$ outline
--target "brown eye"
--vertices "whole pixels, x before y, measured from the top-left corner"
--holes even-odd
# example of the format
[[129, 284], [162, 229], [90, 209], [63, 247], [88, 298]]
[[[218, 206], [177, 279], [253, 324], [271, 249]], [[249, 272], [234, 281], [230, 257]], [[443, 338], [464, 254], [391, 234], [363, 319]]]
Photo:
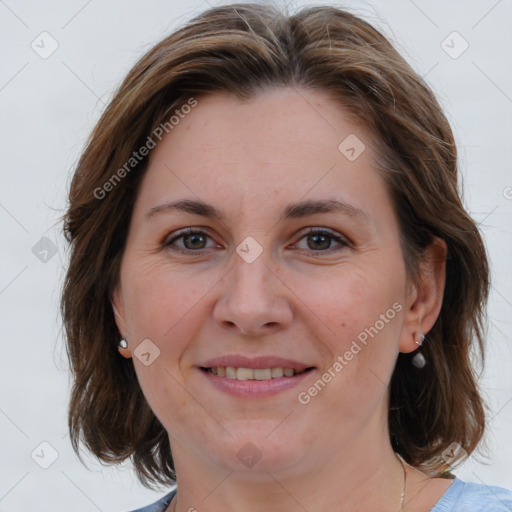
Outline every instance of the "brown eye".
[[[197, 253], [203, 249], [207, 249], [206, 245], [208, 239], [210, 239], [209, 235], [201, 231], [195, 230], [188, 228], [187, 230], [179, 232], [175, 237], [170, 240], [165, 242], [164, 246], [186, 254]], [[182, 242], [182, 246], [176, 245], [177, 240]]]
[[[349, 245], [347, 241], [339, 236], [324, 229], [312, 229], [306, 233], [300, 240], [307, 239], [307, 249], [318, 252], [333, 252], [338, 251]], [[331, 248], [333, 241], [337, 243], [340, 247]]]
[[[183, 236], [183, 242], [186, 249], [198, 249], [205, 248], [201, 246], [206, 242], [207, 235], [200, 233], [194, 233], [188, 234]], [[186, 246], [190, 243], [190, 247]]]

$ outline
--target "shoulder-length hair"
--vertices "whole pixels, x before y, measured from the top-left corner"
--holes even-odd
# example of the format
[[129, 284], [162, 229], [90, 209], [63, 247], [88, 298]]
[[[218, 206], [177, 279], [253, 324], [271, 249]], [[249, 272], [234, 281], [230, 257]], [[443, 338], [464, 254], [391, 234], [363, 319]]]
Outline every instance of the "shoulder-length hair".
[[71, 251], [61, 302], [69, 358], [74, 379], [69, 408], [69, 426], [73, 448], [78, 454], [81, 442], [102, 461], [116, 463], [131, 458], [143, 485], [174, 484], [176, 474], [167, 433], [146, 402], [136, 377], [132, 361], [119, 356], [116, 349], [119, 338], [110, 299], [119, 278], [120, 265], [136, 195], [150, 156], [136, 150], [148, 146], [158, 133], [171, 131], [171, 117], [206, 94], [224, 91], [244, 100], [271, 87], [302, 87], [327, 92], [374, 135], [378, 149], [378, 168], [391, 192], [400, 225], [403, 255], [409, 275], [417, 280], [422, 254], [436, 236], [447, 243], [446, 282], [442, 308], [422, 350], [429, 363], [421, 371], [411, 364], [411, 354], [399, 354], [390, 385], [389, 425], [391, 445], [407, 462], [435, 476], [447, 468], [442, 453], [455, 441], [469, 454], [476, 448], [484, 433], [485, 415], [472, 360], [475, 351], [484, 362], [484, 317], [489, 285], [489, 273], [486, 252], [479, 230], [462, 205], [457, 184], [457, 152], [451, 128], [432, 91], [379, 31], [357, 16], [335, 7], [310, 7], [289, 15], [262, 4], [235, 4], [209, 9], [153, 47], [130, 71], [94, 129], [77, 166], [69, 191], [69, 207], [64, 217], [64, 229]]

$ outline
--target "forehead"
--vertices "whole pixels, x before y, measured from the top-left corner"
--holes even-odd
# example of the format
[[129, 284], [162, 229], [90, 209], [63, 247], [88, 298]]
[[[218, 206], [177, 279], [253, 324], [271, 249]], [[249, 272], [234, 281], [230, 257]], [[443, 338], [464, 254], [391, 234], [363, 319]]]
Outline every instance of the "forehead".
[[278, 88], [263, 92], [243, 102], [232, 95], [216, 93], [197, 98], [197, 105], [178, 121], [152, 152], [148, 168], [139, 193], [139, 201], [150, 207], [167, 200], [194, 196], [223, 207], [228, 203], [257, 209], [275, 199], [281, 198], [288, 204], [307, 196], [312, 199], [323, 198], [358, 201], [363, 194], [370, 200], [387, 199], [384, 183], [375, 170], [374, 145], [370, 133], [362, 126], [353, 122], [341, 106], [325, 92], [288, 88]]
[[362, 125], [357, 125], [340, 104], [324, 91], [283, 87], [267, 90], [243, 101], [225, 93], [213, 93], [197, 99], [197, 106], [179, 120], [174, 116], [178, 122], [159, 145], [153, 154], [153, 160], [172, 150], [197, 159], [214, 153], [217, 158], [225, 158], [230, 162], [236, 158], [244, 160], [250, 158], [259, 162], [289, 160], [293, 155], [302, 156], [310, 149], [317, 148], [336, 158], [340, 155], [339, 144], [349, 136], [358, 136], [360, 143], [371, 144], [371, 139]]

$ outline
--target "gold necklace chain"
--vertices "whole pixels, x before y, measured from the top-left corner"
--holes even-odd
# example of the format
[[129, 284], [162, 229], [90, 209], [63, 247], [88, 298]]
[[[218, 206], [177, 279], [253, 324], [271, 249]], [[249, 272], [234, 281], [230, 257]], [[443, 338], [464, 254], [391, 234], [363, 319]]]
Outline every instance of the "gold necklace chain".
[[[402, 458], [399, 454], [395, 453], [401, 465], [403, 473], [403, 485], [401, 494], [400, 499], [400, 507], [399, 512], [403, 510], [404, 506], [406, 487], [406, 470], [404, 462]], [[176, 507], [177, 505], [176, 494], [173, 499], [173, 503], [174, 505], [172, 511], [172, 512], [176, 512]]]

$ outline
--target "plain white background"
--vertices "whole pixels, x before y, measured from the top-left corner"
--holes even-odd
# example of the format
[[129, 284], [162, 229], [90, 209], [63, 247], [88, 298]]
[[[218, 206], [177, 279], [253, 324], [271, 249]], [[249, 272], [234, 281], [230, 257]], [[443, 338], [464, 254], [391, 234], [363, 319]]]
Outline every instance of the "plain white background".
[[[86, 456], [90, 469], [82, 466], [70, 447], [66, 421], [69, 381], [58, 304], [67, 255], [58, 218], [64, 213], [69, 178], [87, 137], [113, 92], [135, 61], [155, 43], [195, 14], [219, 3], [212, 0], [178, 1], [148, 0], [144, 2], [112, 0], [34, 1], [0, 0], [0, 38], [2, 50], [0, 77], [0, 173], [1, 270], [0, 275], [1, 354], [0, 435], [0, 512], [33, 511], [126, 511], [151, 502], [164, 493], [148, 491], [138, 484], [128, 464], [108, 469]], [[489, 457], [480, 461], [472, 457], [456, 473], [459, 478], [512, 488], [512, 443], [510, 439], [512, 420], [512, 275], [510, 268], [512, 249], [512, 71], [510, 66], [512, 10], [511, 0], [467, 1], [388, 0], [376, 2], [330, 2], [362, 15], [389, 36], [408, 61], [434, 89], [454, 129], [460, 152], [460, 167], [464, 180], [464, 202], [484, 233], [491, 260], [493, 284], [489, 307], [488, 360], [482, 382], [490, 409], [488, 428]], [[43, 54], [58, 44], [58, 48], [49, 56]], [[298, 1], [291, 4], [300, 7], [306, 3]]]

